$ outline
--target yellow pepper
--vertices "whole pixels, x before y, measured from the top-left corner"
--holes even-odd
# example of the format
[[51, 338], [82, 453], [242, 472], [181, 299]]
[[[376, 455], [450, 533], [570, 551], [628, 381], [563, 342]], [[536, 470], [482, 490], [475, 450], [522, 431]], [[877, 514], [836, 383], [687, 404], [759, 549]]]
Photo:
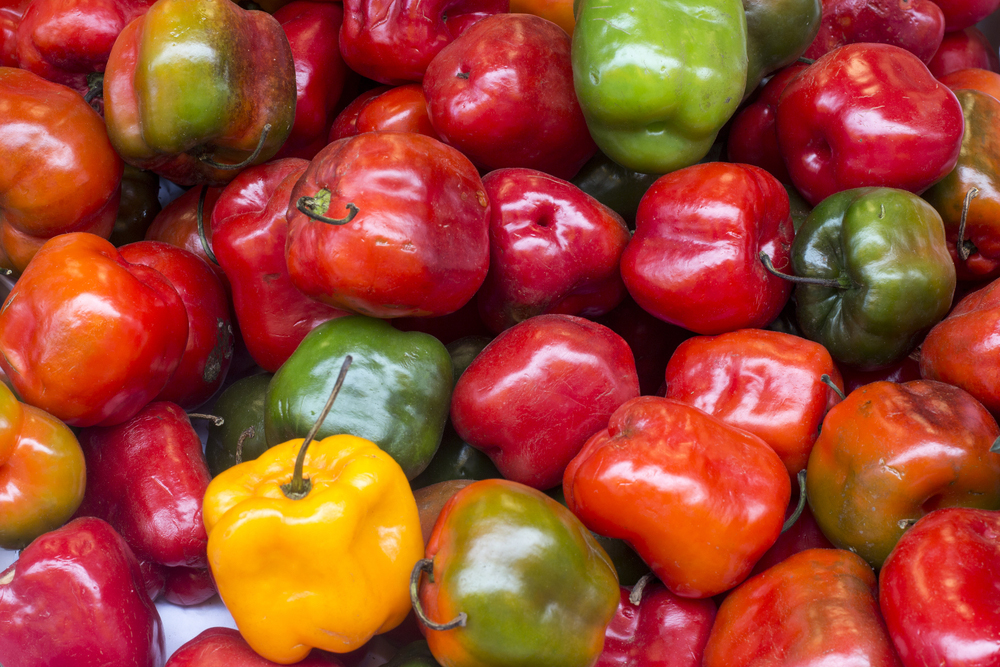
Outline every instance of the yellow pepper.
[[304, 440], [298, 438], [273, 447], [256, 460], [245, 462], [223, 472], [211, 481], [204, 500], [204, 520], [209, 536], [207, 557], [221, 597], [242, 635], [258, 654], [281, 665], [301, 661], [313, 647], [340, 653], [357, 649], [374, 635], [399, 626], [411, 608], [408, 582], [415, 563], [422, 558], [424, 547], [417, 506], [401, 466], [370, 441], [350, 435], [336, 435], [309, 444], [300, 470], [309, 488], [301, 499], [289, 491], [293, 464]]

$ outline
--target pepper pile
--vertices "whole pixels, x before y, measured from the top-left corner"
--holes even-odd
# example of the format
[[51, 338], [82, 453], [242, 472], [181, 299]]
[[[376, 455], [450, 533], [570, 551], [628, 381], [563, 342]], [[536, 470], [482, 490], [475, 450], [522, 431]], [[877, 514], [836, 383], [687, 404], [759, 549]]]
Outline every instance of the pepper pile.
[[[8, 273], [0, 322], [0, 547], [20, 553], [0, 577], [0, 662], [6, 667], [202, 667], [287, 664], [475, 667], [716, 666], [805, 664], [997, 667], [1000, 650], [1000, 57], [978, 25], [996, 15], [1000, 0], [578, 0], [380, 0], [231, 2], [227, 0], [0, 0], [0, 264]], [[218, 595], [239, 630], [211, 628], [168, 655], [156, 602], [193, 607]]]

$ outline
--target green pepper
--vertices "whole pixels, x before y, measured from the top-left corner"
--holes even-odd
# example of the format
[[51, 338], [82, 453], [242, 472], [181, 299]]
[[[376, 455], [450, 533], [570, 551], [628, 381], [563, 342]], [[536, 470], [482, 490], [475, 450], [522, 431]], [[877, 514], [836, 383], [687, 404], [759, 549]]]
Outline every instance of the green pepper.
[[634, 230], [636, 212], [641, 198], [660, 174], [645, 174], [623, 167], [598, 151], [581, 169], [571, 181], [579, 188], [622, 216], [629, 228]]
[[743, 0], [747, 24], [747, 49], [748, 61], [746, 95], [751, 94], [764, 77], [795, 62], [809, 47], [819, 32], [822, 13], [822, 4], [820, 0]]
[[593, 139], [606, 155], [628, 169], [648, 174], [662, 174], [695, 164], [708, 153], [720, 129], [735, 112], [743, 97], [747, 74], [747, 22], [741, 0], [582, 0], [572, 39], [572, 62], [575, 90]]
[[225, 389], [219, 396], [212, 409], [212, 414], [222, 419], [221, 425], [209, 421], [205, 449], [206, 459], [210, 473], [214, 477], [224, 470], [243, 462], [256, 459], [268, 448], [264, 430], [264, 411], [266, 391], [272, 377], [271, 373], [259, 373], [238, 380]]
[[435, 660], [426, 641], [427, 640], [417, 640], [402, 647], [385, 665], [385, 667], [440, 667], [440, 663]]
[[943, 318], [950, 308], [956, 285], [955, 268], [947, 248], [942, 218], [927, 202], [910, 192], [889, 188], [859, 188], [836, 193], [817, 204], [797, 233], [791, 249], [791, 264], [798, 281], [795, 292], [796, 316], [804, 336], [825, 346], [836, 361], [867, 370], [886, 366], [910, 353], [929, 328]]
[[453, 379], [452, 361], [444, 344], [428, 333], [399, 331], [384, 320], [363, 316], [345, 316], [323, 323], [309, 333], [271, 379], [265, 399], [264, 426], [269, 446], [306, 435], [322, 411], [335, 383], [341, 363], [347, 354], [353, 357], [351, 369], [337, 398], [337, 409], [327, 416], [314, 438], [319, 439], [344, 432], [374, 442], [400, 465], [411, 480], [424, 470], [439, 447], [449, 411]]

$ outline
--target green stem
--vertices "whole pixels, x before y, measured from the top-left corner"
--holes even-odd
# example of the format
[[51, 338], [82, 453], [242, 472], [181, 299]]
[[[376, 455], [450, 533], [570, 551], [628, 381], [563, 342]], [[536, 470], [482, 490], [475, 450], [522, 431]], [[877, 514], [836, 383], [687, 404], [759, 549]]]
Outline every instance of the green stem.
[[793, 526], [803, 513], [806, 502], [806, 470], [804, 469], [798, 472], [797, 479], [799, 490], [799, 499], [795, 510], [784, 523], [780, 533], [785, 533]]
[[825, 373], [820, 376], [820, 381], [827, 385], [831, 389], [839, 396], [841, 400], [844, 400], [846, 397], [843, 391], [833, 382], [831, 377]]
[[219, 264], [208, 241], [205, 229], [204, 220], [204, 206], [206, 199], [209, 185], [201, 185], [202, 189], [199, 196], [197, 207], [197, 213], [196, 217], [199, 236], [202, 246], [207, 256], [217, 267]]
[[979, 192], [978, 188], [972, 187], [967, 193], [963, 202], [956, 246], [957, 255], [962, 261], [966, 261], [976, 249], [975, 245], [970, 241], [965, 241], [965, 230], [968, 212], [971, 204], [971, 200], [977, 196]]
[[236, 171], [241, 170], [252, 164], [259, 156], [262, 151], [268, 135], [272, 127], [270, 123], [264, 125], [257, 146], [251, 155], [240, 163], [234, 164], [226, 164], [217, 162], [206, 154], [199, 156], [199, 160], [214, 168], [222, 170], [231, 170]]
[[329, 211], [331, 192], [323, 187], [316, 195], [311, 197], [305, 196], [299, 198], [296, 202], [296, 209], [311, 219], [328, 224], [338, 226], [349, 223], [360, 211], [354, 203], [347, 203], [345, 207], [348, 211], [348, 215], [340, 219], [328, 218], [325, 214]]
[[847, 289], [849, 285], [845, 285], [840, 279], [833, 279], [793, 276], [779, 272], [774, 266], [770, 257], [762, 250], [758, 256], [767, 271], [776, 276], [795, 283], [816, 285], [836, 289]]

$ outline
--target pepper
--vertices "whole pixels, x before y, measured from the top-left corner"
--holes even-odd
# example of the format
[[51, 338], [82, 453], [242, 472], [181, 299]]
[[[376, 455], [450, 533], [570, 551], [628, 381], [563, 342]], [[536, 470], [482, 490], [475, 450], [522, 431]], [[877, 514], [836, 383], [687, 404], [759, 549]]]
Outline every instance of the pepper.
[[256, 458], [267, 449], [264, 427], [264, 410], [266, 393], [272, 374], [264, 372], [239, 379], [225, 388], [212, 405], [212, 413], [223, 421], [210, 421], [208, 425], [205, 452], [208, 468], [213, 477], [229, 467]]
[[430, 334], [397, 331], [387, 321], [361, 316], [348, 316], [335, 319], [318, 326], [305, 337], [289, 358], [274, 375], [267, 390], [264, 420], [266, 439], [271, 446], [306, 434], [320, 413], [336, 377], [336, 369], [344, 355], [350, 354], [354, 360], [351, 373], [341, 393], [337, 411], [326, 418], [318, 433], [319, 438], [344, 432], [371, 440], [396, 460], [411, 479], [424, 470], [439, 446], [449, 409], [452, 386], [452, 364], [447, 348]]
[[818, 282], [800, 282], [795, 289], [796, 315], [804, 336], [825, 346], [836, 361], [869, 370], [888, 365], [909, 353], [933, 325], [943, 318], [950, 308], [956, 284], [955, 266], [947, 249], [944, 226], [939, 215], [927, 202], [909, 192], [888, 188], [859, 188], [832, 195], [815, 207], [795, 236], [790, 253], [794, 275]]
[[[444, 506], [428, 542], [425, 559], [415, 565], [411, 592], [415, 609], [424, 626], [429, 647], [436, 660], [442, 664], [484, 667], [531, 664], [553, 667], [590, 667], [603, 647], [605, 628], [617, 608], [619, 584], [607, 555], [584, 526], [569, 510], [539, 491], [510, 480], [480, 480], [460, 490]], [[420, 577], [425, 571], [430, 575], [422, 584]]]
[[228, 0], [171, 0], [155, 3], [147, 13], [128, 24], [120, 33], [109, 56], [104, 79], [105, 118], [111, 143], [128, 164], [160, 174], [178, 185], [210, 184], [220, 186], [233, 179], [241, 168], [269, 160], [278, 151], [290, 133], [295, 114], [296, 96], [295, 68], [289, 42], [277, 20], [263, 11], [246, 11]]
[[746, 95], [750, 95], [765, 77], [776, 71], [792, 64], [810, 47], [820, 30], [824, 4], [819, 0], [743, 0], [747, 24], [747, 48], [748, 62]]
[[20, 549], [45, 532], [59, 528], [71, 518], [83, 499], [86, 482], [86, 468], [83, 452], [74, 433], [56, 418], [41, 410], [18, 401], [6, 384], [0, 383], [0, 549]]
[[574, 86], [590, 132], [601, 151], [624, 167], [640, 172], [664, 174], [694, 164], [708, 153], [721, 127], [733, 115], [742, 100], [747, 81], [747, 19], [740, 0], [644, 0], [638, 4], [629, 0], [584, 0], [580, 3], [572, 40], [572, 58]]
[[[424, 547], [416, 502], [401, 467], [371, 441], [345, 434], [312, 442], [313, 431], [306, 439], [291, 440], [271, 448], [254, 461], [247, 461], [222, 472], [210, 482], [204, 498], [204, 518], [208, 536], [208, 558], [221, 598], [250, 646], [267, 659], [286, 664], [304, 659], [312, 647], [344, 654], [360, 647], [374, 635], [397, 627], [410, 612], [409, 581], [412, 568], [422, 555]], [[350, 362], [348, 356], [328, 403], [335, 397]]]

